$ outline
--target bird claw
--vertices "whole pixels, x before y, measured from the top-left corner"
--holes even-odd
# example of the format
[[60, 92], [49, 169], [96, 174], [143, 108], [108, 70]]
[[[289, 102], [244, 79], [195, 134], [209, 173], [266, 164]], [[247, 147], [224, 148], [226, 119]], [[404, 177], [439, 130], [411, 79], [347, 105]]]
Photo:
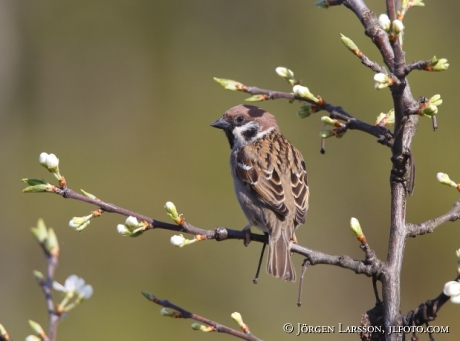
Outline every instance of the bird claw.
[[246, 246], [247, 247], [251, 241], [251, 229], [250, 231], [251, 226], [249, 225], [248, 225], [244, 227], [242, 231], [245, 232], [244, 246]]

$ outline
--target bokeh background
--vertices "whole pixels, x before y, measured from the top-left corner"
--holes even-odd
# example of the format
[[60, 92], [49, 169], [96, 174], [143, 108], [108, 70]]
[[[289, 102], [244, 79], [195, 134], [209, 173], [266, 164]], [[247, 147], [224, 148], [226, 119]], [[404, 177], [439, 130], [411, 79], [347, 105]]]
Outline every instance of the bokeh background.
[[[104, 200], [168, 222], [163, 206], [166, 201], [173, 201], [191, 224], [210, 230], [218, 226], [240, 229], [246, 224], [235, 199], [228, 167], [229, 148], [222, 133], [208, 126], [227, 109], [243, 102], [247, 94], [224, 91], [211, 77], [229, 78], [260, 87], [289, 91], [289, 86], [273, 72], [276, 66], [288, 66], [315, 93], [365, 121], [373, 123], [377, 115], [392, 108], [389, 92], [373, 90], [373, 74], [341, 45], [340, 32], [353, 39], [371, 59], [382, 61], [353, 14], [342, 6], [324, 11], [313, 6], [314, 1], [293, 0], [211, 1], [101, 0], [31, 1], [0, 1], [0, 133], [1, 185], [0, 210], [0, 320], [17, 341], [32, 333], [26, 322], [30, 318], [47, 327], [47, 316], [43, 296], [33, 279], [32, 270], [45, 270], [45, 261], [29, 230], [40, 216], [57, 231], [62, 253], [55, 280], [63, 282], [68, 275], [76, 273], [94, 286], [94, 297], [73, 311], [59, 326], [58, 340], [218, 340], [230, 337], [191, 331], [189, 321], [160, 317], [160, 307], [146, 301], [139, 292], [145, 290], [226, 325], [236, 327], [229, 314], [239, 310], [255, 335], [266, 340], [292, 340], [294, 336], [283, 333], [282, 326], [286, 322], [328, 326], [359, 325], [361, 314], [374, 305], [371, 279], [334, 267], [316, 266], [308, 270], [304, 284], [303, 307], [296, 307], [297, 286], [262, 274], [258, 285], [252, 284], [261, 245], [254, 243], [245, 248], [241, 242], [204, 242], [180, 249], [169, 245], [170, 232], [157, 229], [132, 240], [116, 234], [116, 225], [125, 218], [106, 214], [79, 234], [68, 227], [70, 217], [87, 215], [94, 207], [48, 194], [22, 194], [21, 177], [41, 177], [54, 180], [37, 162], [40, 152], [54, 153], [61, 159], [61, 170], [73, 190], [85, 189]], [[358, 217], [376, 254], [385, 260], [389, 226], [389, 150], [361, 132], [349, 131], [343, 139], [328, 139], [326, 155], [320, 155], [320, 114], [301, 121], [296, 115], [299, 105], [276, 100], [259, 104], [276, 115], [283, 133], [300, 149], [306, 160], [312, 192], [307, 222], [297, 233], [300, 244], [332, 254], [345, 254], [361, 259], [363, 255], [349, 229], [349, 218]], [[458, 93], [460, 24], [458, 2], [426, 0], [426, 7], [408, 11], [404, 49], [408, 61], [437, 57], [448, 57], [451, 67], [447, 73], [414, 72], [409, 79], [415, 97], [441, 94], [444, 101], [438, 116], [439, 130], [433, 133], [430, 120], [422, 119], [413, 147], [417, 168], [416, 194], [408, 200], [407, 214], [409, 222], [418, 223], [445, 213], [459, 197], [459, 192], [436, 183], [436, 173], [443, 170], [460, 183]], [[445, 283], [456, 276], [455, 250], [460, 247], [459, 223], [448, 223], [431, 234], [407, 241], [402, 278], [402, 308], [404, 313], [440, 293]], [[439, 336], [439, 341], [459, 340], [459, 307], [448, 303], [433, 325], [450, 326], [451, 333]], [[357, 340], [356, 334], [302, 335], [307, 340]], [[368, 1], [377, 14], [384, 12], [384, 1]], [[299, 272], [302, 257], [293, 256]]]

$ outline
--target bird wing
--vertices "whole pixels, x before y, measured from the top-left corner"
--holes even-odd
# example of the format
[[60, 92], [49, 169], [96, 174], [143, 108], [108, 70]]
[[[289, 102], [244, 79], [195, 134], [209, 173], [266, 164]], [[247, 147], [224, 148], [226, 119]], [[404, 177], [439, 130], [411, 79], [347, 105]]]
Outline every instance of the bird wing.
[[[286, 195], [292, 195], [296, 206], [296, 214], [295, 216], [296, 226], [305, 222], [306, 212], [308, 204], [308, 187], [304, 161], [299, 151], [293, 146], [279, 133], [270, 134], [268, 139], [263, 138], [250, 145], [240, 148], [236, 153], [236, 175], [259, 200], [267, 205], [280, 216], [285, 217], [289, 214], [289, 210], [285, 203], [286, 199]], [[290, 181], [290, 191], [286, 194], [282, 181], [282, 177], [288, 177], [284, 182]]]

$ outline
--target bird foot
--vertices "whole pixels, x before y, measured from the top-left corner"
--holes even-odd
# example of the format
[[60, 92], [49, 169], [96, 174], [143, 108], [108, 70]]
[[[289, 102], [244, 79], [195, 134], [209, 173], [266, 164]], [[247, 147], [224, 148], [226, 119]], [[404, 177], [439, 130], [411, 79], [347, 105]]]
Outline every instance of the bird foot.
[[251, 235], [251, 225], [247, 225], [241, 230], [245, 232], [245, 236], [244, 245], [247, 246], [248, 246], [251, 241], [250, 237]]

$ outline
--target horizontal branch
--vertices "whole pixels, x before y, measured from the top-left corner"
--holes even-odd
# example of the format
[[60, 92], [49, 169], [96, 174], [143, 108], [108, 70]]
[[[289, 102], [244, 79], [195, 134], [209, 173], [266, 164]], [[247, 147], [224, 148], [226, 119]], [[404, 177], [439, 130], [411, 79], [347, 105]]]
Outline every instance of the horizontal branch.
[[[178, 232], [186, 233], [198, 236], [204, 236], [204, 239], [220, 241], [233, 239], [242, 240], [246, 240], [247, 236], [246, 231], [234, 230], [223, 227], [218, 227], [212, 230], [201, 229], [190, 224], [183, 219], [180, 225], [160, 221], [103, 201], [99, 199], [93, 199], [78, 193], [68, 188], [61, 188], [54, 186], [52, 193], [57, 194], [67, 199], [72, 199], [88, 203], [96, 206], [106, 212], [119, 214], [125, 216], [132, 216], [149, 224], [144, 231], [151, 230], [157, 228]], [[384, 265], [380, 260], [375, 257], [369, 258], [367, 255], [366, 260], [356, 260], [346, 255], [332, 255], [313, 250], [297, 244], [293, 244], [290, 251], [307, 257], [310, 261], [311, 265], [321, 264], [334, 265], [351, 270], [358, 274], [362, 274], [379, 277], [384, 272]], [[268, 237], [265, 235], [250, 233], [250, 240], [253, 241], [268, 244]]]
[[336, 266], [351, 270], [358, 274], [363, 274], [369, 277], [374, 276], [378, 278], [382, 275], [385, 270], [385, 264], [375, 257], [370, 261], [355, 260], [347, 255], [333, 255], [327, 254], [301, 246], [301, 245], [294, 244], [291, 248], [291, 251], [307, 257], [311, 265], [323, 264]]
[[455, 203], [450, 211], [445, 214], [441, 216], [427, 221], [420, 224], [407, 224], [407, 237], [415, 238], [416, 236], [421, 235], [428, 233], [433, 233], [434, 229], [444, 223], [449, 221], [453, 222], [460, 219], [460, 200]]
[[248, 328], [246, 332], [241, 332], [237, 330], [231, 328], [196, 314], [188, 311], [166, 300], [159, 299], [151, 294], [142, 292], [143, 294], [148, 300], [166, 308], [169, 308], [174, 310], [178, 313], [171, 316], [177, 318], [192, 319], [205, 324], [214, 328], [208, 331], [214, 331], [224, 333], [240, 338], [244, 340], [253, 341], [262, 341], [250, 333]]
[[240, 91], [246, 92], [252, 95], [265, 95], [265, 100], [271, 99], [272, 100], [279, 99], [296, 100], [313, 104], [318, 110], [324, 110], [328, 112], [331, 118], [341, 120], [346, 122], [346, 129], [358, 130], [369, 134], [376, 137], [378, 142], [391, 148], [393, 145], [393, 134], [387, 129], [381, 126], [375, 126], [359, 120], [347, 112], [341, 107], [326, 103], [323, 98], [323, 104], [321, 105], [305, 98], [296, 96], [292, 93], [283, 92], [264, 89], [252, 86], [247, 86], [242, 84]]

